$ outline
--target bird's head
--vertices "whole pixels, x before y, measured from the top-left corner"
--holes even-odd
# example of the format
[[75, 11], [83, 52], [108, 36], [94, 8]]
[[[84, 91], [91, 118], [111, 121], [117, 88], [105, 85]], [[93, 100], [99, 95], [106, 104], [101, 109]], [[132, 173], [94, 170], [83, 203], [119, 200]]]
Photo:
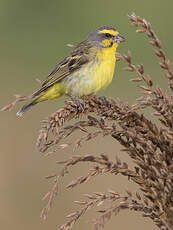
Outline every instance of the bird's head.
[[116, 29], [110, 26], [102, 26], [97, 29], [89, 34], [87, 39], [90, 41], [95, 45], [99, 47], [106, 48], [112, 47], [114, 45], [118, 46], [119, 43], [125, 41], [125, 38], [120, 34], [119, 33]]

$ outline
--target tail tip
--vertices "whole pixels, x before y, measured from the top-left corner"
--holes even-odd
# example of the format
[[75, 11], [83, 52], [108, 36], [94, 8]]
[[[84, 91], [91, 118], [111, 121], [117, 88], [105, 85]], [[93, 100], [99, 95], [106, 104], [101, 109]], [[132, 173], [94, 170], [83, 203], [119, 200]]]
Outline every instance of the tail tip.
[[30, 109], [34, 104], [33, 100], [32, 102], [23, 106], [16, 114], [18, 117], [22, 117], [24, 113]]
[[24, 112], [20, 110], [16, 113], [16, 116], [21, 117], [23, 116]]

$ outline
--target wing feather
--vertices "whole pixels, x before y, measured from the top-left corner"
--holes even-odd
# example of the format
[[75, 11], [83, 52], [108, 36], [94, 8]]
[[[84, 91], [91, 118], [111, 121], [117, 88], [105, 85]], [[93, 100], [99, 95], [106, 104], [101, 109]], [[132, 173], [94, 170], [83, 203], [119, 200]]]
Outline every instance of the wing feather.
[[89, 41], [85, 40], [87, 41], [82, 42], [75, 47], [73, 49], [69, 56], [64, 59], [63, 61], [58, 64], [42, 83], [42, 87], [38, 90], [32, 94], [32, 97], [36, 97], [37, 96], [42, 92], [46, 91], [49, 88], [56, 83], [57, 83], [65, 78], [76, 70], [81, 68], [82, 67], [90, 61], [90, 57], [88, 54], [90, 53], [90, 49], [92, 48], [91, 42], [90, 44]]

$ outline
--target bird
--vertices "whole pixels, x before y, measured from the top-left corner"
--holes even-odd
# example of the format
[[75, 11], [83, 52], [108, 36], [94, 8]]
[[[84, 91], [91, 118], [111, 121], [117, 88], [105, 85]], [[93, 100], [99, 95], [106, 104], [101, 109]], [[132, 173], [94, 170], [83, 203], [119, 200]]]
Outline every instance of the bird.
[[16, 116], [21, 116], [27, 111], [35, 105], [41, 102], [61, 97], [63, 95], [68, 95], [72, 98], [79, 98], [86, 95], [90, 95], [105, 87], [110, 84], [113, 78], [116, 60], [116, 50], [118, 46], [121, 42], [125, 41], [125, 39], [114, 27], [110, 26], [102, 26], [89, 33], [85, 40], [73, 47], [69, 55], [63, 59], [43, 81], [40, 88], [35, 92], [31, 96], [31, 101], [23, 106], [17, 113]]

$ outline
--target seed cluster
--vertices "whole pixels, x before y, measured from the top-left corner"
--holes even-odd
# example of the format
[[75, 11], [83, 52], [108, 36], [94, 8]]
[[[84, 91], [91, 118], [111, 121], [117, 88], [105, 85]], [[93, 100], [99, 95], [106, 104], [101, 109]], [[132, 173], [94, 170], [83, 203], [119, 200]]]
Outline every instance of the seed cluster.
[[[131, 52], [126, 55], [117, 54], [118, 59], [126, 63], [125, 70], [135, 73], [137, 77], [130, 81], [144, 83], [138, 87], [142, 89], [143, 96], [137, 99], [137, 103], [133, 105], [111, 98], [101, 98], [94, 95], [90, 96], [85, 96], [81, 101], [82, 109], [79, 109], [75, 103], [71, 101], [66, 101], [65, 106], [54, 113], [46, 120], [43, 121], [44, 124], [40, 132], [37, 142], [37, 146], [40, 152], [48, 155], [60, 148], [65, 148], [72, 145], [76, 148], [81, 146], [83, 142], [92, 140], [100, 135], [105, 136], [110, 136], [120, 143], [122, 150], [128, 154], [135, 164], [134, 169], [131, 169], [126, 162], [122, 162], [118, 157], [112, 162], [107, 155], [101, 155], [97, 156], [93, 154], [87, 155], [76, 155], [67, 160], [56, 162], [63, 165], [61, 172], [47, 176], [47, 178], [54, 178], [54, 184], [52, 190], [45, 195], [44, 199], [49, 198], [48, 203], [42, 212], [42, 217], [45, 219], [51, 207], [59, 186], [61, 180], [70, 173], [70, 169], [79, 163], [90, 162], [91, 167], [87, 173], [71, 181], [67, 186], [68, 189], [87, 182], [98, 175], [103, 174], [122, 175], [128, 178], [132, 183], [136, 183], [139, 187], [139, 191], [135, 192], [126, 191], [126, 195], [121, 195], [112, 190], [105, 193], [99, 192], [91, 195], [87, 194], [85, 201], [74, 201], [79, 205], [79, 209], [67, 216], [69, 220], [58, 229], [65, 230], [71, 229], [78, 219], [86, 213], [89, 209], [106, 204], [106, 208], [98, 209], [99, 217], [92, 220], [95, 229], [102, 229], [107, 222], [113, 215], [117, 215], [121, 210], [126, 209], [141, 212], [143, 216], [152, 219], [159, 228], [165, 230], [173, 230], [173, 104], [172, 97], [165, 92], [159, 86], [155, 86], [150, 76], [146, 74], [143, 65], [136, 65], [132, 63]], [[162, 60], [159, 64], [161, 68], [165, 71], [169, 84], [170, 91], [173, 90], [173, 73], [171, 69], [169, 60], [167, 59], [162, 47], [161, 43], [148, 22], [133, 13], [129, 18], [133, 26], [138, 27], [137, 33], [146, 33], [150, 39], [151, 45], [155, 48], [154, 53]], [[72, 136], [77, 130], [83, 134], [73, 143], [65, 143], [67, 137]], [[141, 113], [148, 108], [152, 108], [153, 112], [150, 116], [154, 115], [155, 119], [150, 120]]]

